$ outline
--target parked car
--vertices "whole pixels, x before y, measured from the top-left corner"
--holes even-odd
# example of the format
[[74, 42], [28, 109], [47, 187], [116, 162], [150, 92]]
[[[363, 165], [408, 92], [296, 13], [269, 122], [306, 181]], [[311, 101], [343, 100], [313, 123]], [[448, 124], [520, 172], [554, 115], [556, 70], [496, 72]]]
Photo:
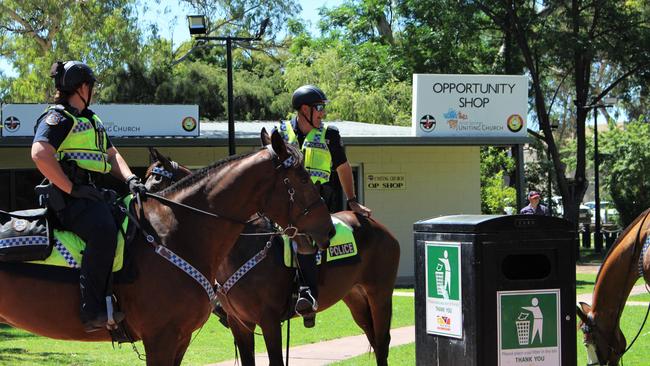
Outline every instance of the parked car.
[[[592, 221], [592, 213], [588, 206], [584, 205], [585, 204], [580, 204], [579, 209], [579, 216], [578, 220], [580, 224], [584, 224], [589, 225]], [[563, 216], [563, 211], [562, 196], [552, 196], [553, 206], [552, 215], [560, 217]]]
[[[619, 216], [619, 212], [615, 208], [613, 203], [608, 201], [600, 201], [600, 215], [602, 224], [617, 224]], [[585, 202], [585, 206], [589, 207], [592, 217], [590, 222], [595, 223], [595, 201], [589, 201]]]

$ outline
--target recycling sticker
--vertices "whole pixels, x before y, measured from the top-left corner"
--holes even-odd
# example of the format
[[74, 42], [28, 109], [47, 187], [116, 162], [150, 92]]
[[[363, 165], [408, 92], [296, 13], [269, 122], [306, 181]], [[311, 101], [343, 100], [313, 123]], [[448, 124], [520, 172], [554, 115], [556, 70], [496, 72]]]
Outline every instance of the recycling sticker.
[[426, 325], [428, 334], [442, 335], [457, 338], [462, 338], [462, 322], [463, 318], [461, 298], [462, 294], [461, 277], [461, 258], [460, 243], [442, 242], [425, 242], [426, 292]]
[[518, 366], [554, 366], [561, 365], [561, 356], [560, 347], [561, 343], [560, 322], [560, 289], [541, 290], [507, 291], [497, 292], [498, 350], [499, 365]]

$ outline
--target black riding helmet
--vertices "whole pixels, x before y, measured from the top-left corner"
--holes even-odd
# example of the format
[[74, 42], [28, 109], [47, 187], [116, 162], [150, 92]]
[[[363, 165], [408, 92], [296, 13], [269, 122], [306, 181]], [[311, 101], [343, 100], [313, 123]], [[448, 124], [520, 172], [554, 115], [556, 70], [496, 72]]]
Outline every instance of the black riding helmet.
[[52, 64], [50, 75], [54, 80], [56, 89], [66, 92], [72, 93], [83, 83], [89, 83], [91, 86], [95, 83], [96, 79], [92, 70], [90, 67], [83, 63], [78, 61], [58, 61]]
[[292, 98], [292, 106], [295, 110], [299, 110], [302, 105], [307, 105], [311, 106], [315, 104], [323, 103], [327, 103], [329, 102], [324, 92], [319, 88], [313, 85], [303, 85], [294, 91]]

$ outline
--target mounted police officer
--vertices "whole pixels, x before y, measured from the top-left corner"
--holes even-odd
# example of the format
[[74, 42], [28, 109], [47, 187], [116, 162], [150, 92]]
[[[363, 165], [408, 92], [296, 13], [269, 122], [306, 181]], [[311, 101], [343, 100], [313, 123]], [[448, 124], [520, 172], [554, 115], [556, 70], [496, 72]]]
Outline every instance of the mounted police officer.
[[[58, 62], [52, 65], [51, 73], [56, 87], [55, 105], [50, 106], [38, 119], [31, 155], [38, 169], [63, 195], [65, 207], [57, 207], [57, 216], [62, 227], [75, 233], [86, 242], [80, 274], [81, 302], [81, 320], [87, 332], [105, 329], [108, 317], [106, 309], [107, 282], [111, 273], [117, 241], [118, 228], [112, 216], [111, 209], [102, 191], [95, 186], [95, 180], [98, 175], [111, 173], [114, 177], [126, 182], [132, 193], [145, 193], [146, 189], [139, 179], [131, 170], [116, 148], [112, 145], [99, 117], [89, 109], [96, 79], [93, 72], [86, 64], [76, 61]], [[113, 313], [114, 320], [119, 323], [124, 317], [123, 313]]]
[[[325, 108], [328, 100], [324, 92], [315, 85], [303, 85], [294, 91], [292, 98], [292, 107], [297, 113], [290, 121], [282, 121], [277, 129], [286, 141], [300, 147], [303, 151], [305, 167], [314, 183], [321, 187], [321, 196], [330, 196], [331, 188], [328, 184], [333, 170], [338, 174], [342, 189], [347, 198], [347, 205], [350, 210], [367, 217], [371, 216], [371, 210], [359, 203], [354, 192], [353, 176], [351, 167], [347, 160], [342, 140], [338, 130], [335, 126], [324, 124], [323, 119], [326, 114]], [[299, 296], [295, 308], [296, 312], [303, 316], [305, 327], [314, 327], [315, 312], [318, 308], [318, 288], [317, 283], [318, 277], [315, 258], [317, 254], [305, 255], [297, 254], [302, 282], [299, 291]], [[327, 202], [331, 212], [332, 208], [332, 202]]]

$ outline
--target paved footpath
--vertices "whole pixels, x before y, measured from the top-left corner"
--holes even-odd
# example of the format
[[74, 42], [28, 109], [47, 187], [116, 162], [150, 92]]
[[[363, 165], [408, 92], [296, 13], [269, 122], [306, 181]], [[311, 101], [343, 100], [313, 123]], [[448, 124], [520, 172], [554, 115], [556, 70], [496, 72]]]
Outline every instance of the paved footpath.
[[[289, 365], [312, 366], [317, 366], [326, 365], [361, 355], [366, 354], [373, 359], [374, 355], [368, 354], [370, 347], [365, 335], [359, 335], [311, 344], [291, 347]], [[397, 328], [391, 329], [391, 347], [415, 342], [415, 326]], [[268, 361], [266, 353], [256, 353], [256, 365], [268, 366]], [[578, 266], [577, 272], [582, 273], [596, 273], [599, 266]], [[577, 302], [581, 302], [592, 303], [592, 294], [583, 294], [577, 296]], [[229, 366], [240, 365], [235, 360], [230, 360], [206, 366]], [[646, 293], [645, 285], [638, 285], [633, 288], [630, 295]], [[414, 296], [413, 292], [399, 292], [399, 290], [394, 293], [395, 296]], [[647, 306], [647, 302], [628, 302], [628, 305]]]

